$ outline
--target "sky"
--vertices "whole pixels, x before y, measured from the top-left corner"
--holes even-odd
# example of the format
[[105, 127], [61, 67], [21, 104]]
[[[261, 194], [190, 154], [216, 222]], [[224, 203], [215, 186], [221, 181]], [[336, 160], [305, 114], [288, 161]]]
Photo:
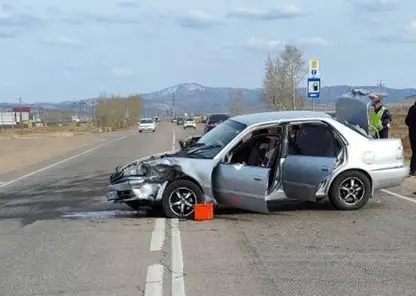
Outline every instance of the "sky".
[[254, 88], [261, 86], [264, 73], [264, 64], [267, 54], [278, 55], [286, 44], [294, 44], [300, 48], [306, 59], [320, 58], [322, 85], [375, 85], [381, 78], [387, 87], [399, 88], [416, 87], [415, 75], [416, 61], [416, 2], [409, 0], [341, 0], [325, 1], [289, 0], [123, 0], [0, 0], [0, 102], [13, 102], [22, 96], [26, 102], [55, 102], [96, 97], [101, 93], [111, 93], [123, 95], [156, 91], [176, 84], [193, 82], [208, 86], [220, 86]]

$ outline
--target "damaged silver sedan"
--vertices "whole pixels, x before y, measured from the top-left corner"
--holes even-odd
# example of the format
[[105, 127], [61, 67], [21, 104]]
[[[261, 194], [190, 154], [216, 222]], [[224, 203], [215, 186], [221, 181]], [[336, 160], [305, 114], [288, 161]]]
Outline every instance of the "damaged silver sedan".
[[181, 142], [181, 150], [141, 159], [125, 166], [116, 168], [115, 172], [111, 175], [107, 193], [107, 201], [126, 204], [135, 209], [146, 207], [161, 207], [165, 215], [172, 218], [192, 218], [195, 203], [211, 203], [268, 214], [270, 203], [293, 201], [317, 201], [327, 198], [339, 210], [357, 210], [366, 204], [376, 189], [387, 188], [400, 185], [407, 175], [408, 169], [404, 167], [403, 147], [400, 139], [389, 139], [375, 140], [368, 136], [368, 124], [360, 114], [367, 114], [366, 105], [354, 102], [355, 115], [351, 116], [350, 102], [347, 101], [338, 110], [337, 118], [343, 118], [342, 122], [325, 113], [304, 111], [271, 112], [238, 116], [229, 119], [202, 137], [194, 137]]

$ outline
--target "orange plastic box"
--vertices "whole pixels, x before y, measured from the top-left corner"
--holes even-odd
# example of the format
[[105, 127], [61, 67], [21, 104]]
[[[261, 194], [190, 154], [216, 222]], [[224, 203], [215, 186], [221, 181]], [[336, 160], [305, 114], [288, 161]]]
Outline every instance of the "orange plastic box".
[[195, 204], [194, 209], [194, 220], [199, 221], [213, 220], [214, 212], [214, 208], [213, 204]]

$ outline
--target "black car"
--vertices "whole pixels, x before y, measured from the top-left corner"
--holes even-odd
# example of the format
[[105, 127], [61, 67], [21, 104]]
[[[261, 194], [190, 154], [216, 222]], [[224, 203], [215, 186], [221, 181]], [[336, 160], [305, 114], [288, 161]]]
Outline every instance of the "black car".
[[204, 127], [204, 134], [208, 132], [214, 128], [218, 125], [227, 120], [231, 117], [230, 116], [229, 114], [212, 114], [208, 116], [208, 117]]
[[176, 119], [176, 124], [179, 125], [183, 125], [184, 123], [184, 118], [179, 117], [177, 118]]

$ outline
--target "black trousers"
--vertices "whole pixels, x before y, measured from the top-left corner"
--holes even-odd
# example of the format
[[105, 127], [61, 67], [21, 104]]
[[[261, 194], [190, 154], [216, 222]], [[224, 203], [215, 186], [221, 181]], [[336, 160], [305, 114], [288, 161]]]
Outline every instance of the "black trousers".
[[409, 131], [409, 135], [411, 147], [412, 153], [410, 165], [410, 169], [412, 172], [416, 172], [416, 130]]

